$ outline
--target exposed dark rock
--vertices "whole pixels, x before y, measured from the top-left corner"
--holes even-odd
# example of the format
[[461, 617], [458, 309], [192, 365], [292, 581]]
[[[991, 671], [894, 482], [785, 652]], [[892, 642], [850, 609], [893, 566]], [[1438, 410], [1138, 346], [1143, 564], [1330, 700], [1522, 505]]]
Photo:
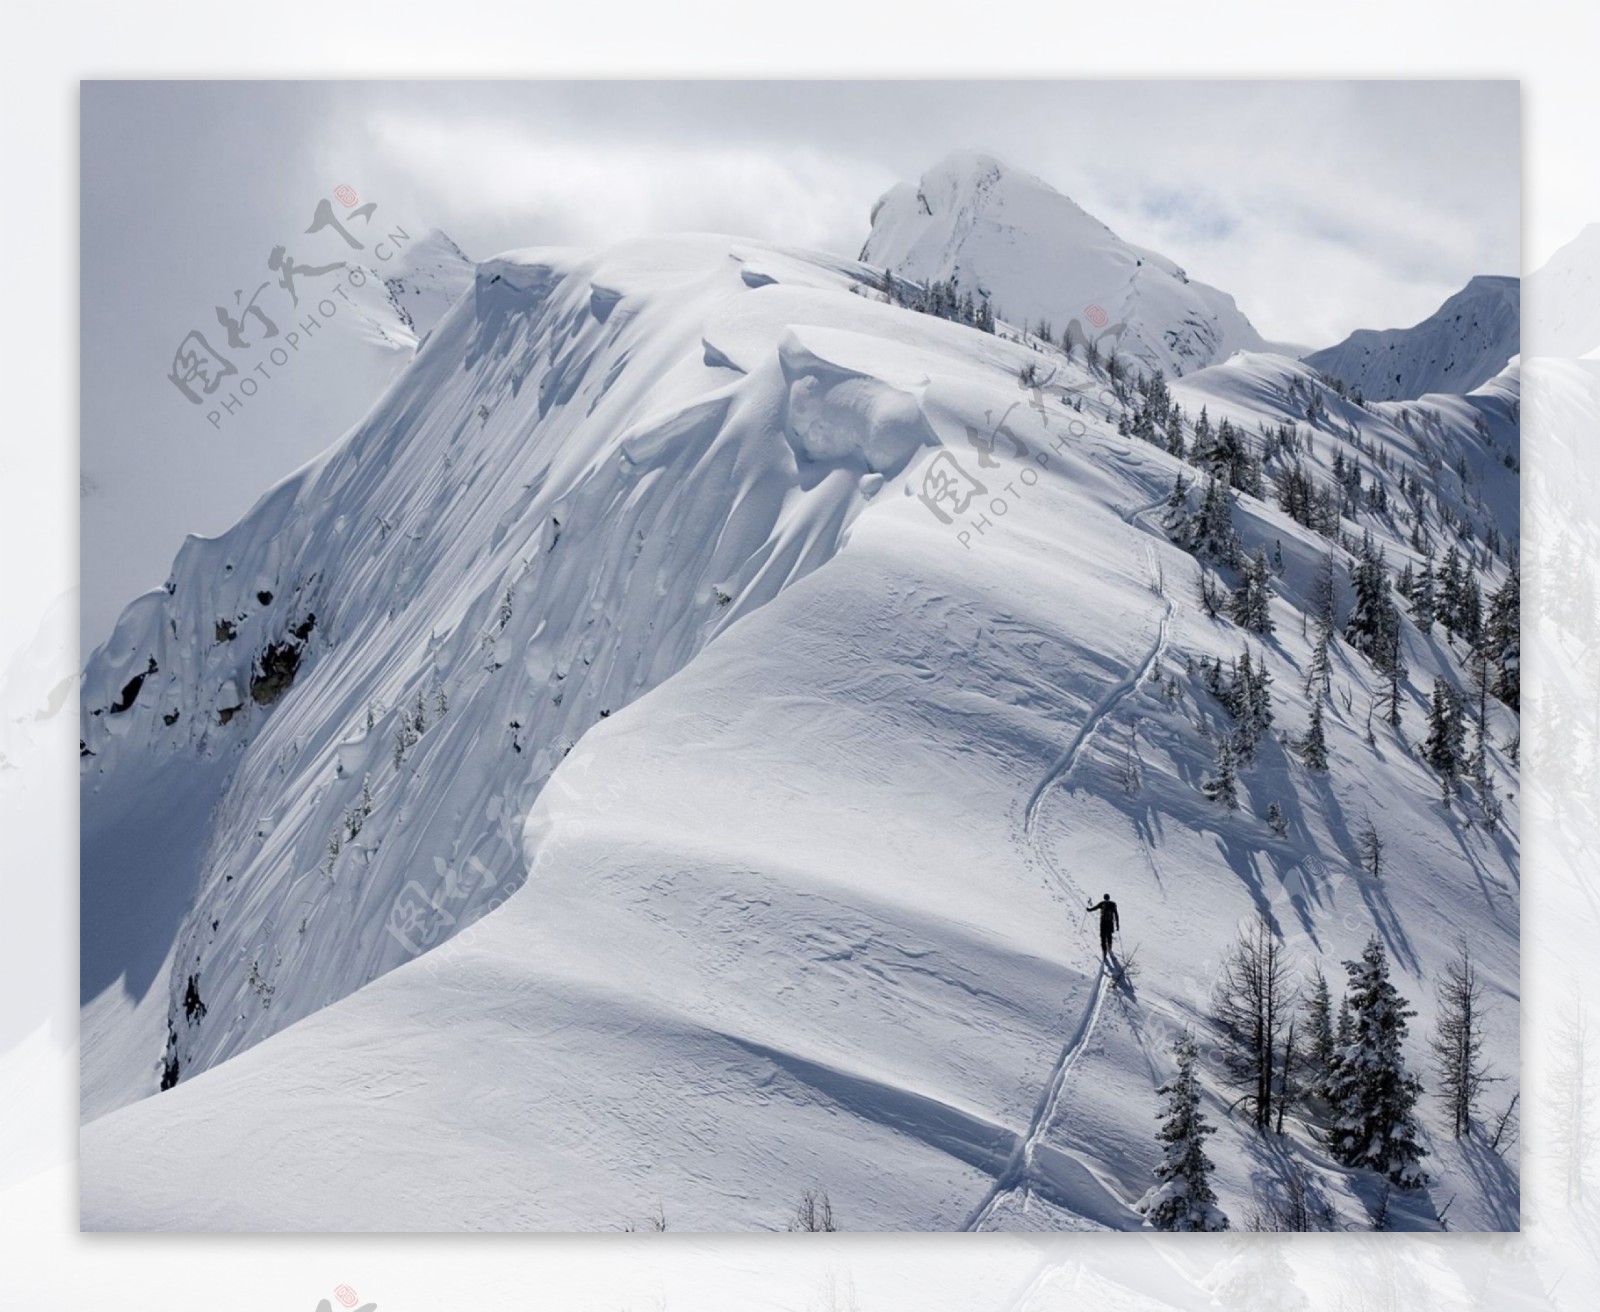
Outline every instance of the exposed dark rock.
[[259, 705], [269, 705], [279, 699], [292, 685], [304, 652], [304, 644], [316, 627], [316, 615], [308, 612], [304, 619], [292, 629], [284, 640], [270, 643], [257, 659], [252, 675], [250, 687], [251, 698]]
[[162, 1092], [175, 1086], [179, 1078], [179, 1061], [176, 1051], [176, 1036], [172, 1025], [169, 1019], [166, 1049], [163, 1060], [162, 1073], [159, 1087]]
[[259, 705], [270, 705], [280, 698], [292, 685], [301, 659], [302, 645], [299, 640], [291, 639], [286, 641], [270, 643], [258, 659], [250, 681], [250, 696]]
[[158, 672], [157, 662], [151, 656], [146, 672], [136, 675], [125, 684], [118, 699], [109, 708], [112, 714], [124, 712], [130, 708], [141, 691], [145, 678]]
[[196, 1023], [206, 1015], [207, 1008], [201, 999], [198, 988], [198, 974], [189, 974], [184, 1001], [184, 1008], [186, 1019], [191, 1025]]

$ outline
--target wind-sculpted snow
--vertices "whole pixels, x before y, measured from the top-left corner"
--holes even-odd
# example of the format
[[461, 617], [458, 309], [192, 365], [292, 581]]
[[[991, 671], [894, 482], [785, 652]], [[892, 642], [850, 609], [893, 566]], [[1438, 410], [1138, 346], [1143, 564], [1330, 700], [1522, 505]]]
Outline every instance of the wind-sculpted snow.
[[[586, 730], [675, 672], [719, 632], [828, 559], [872, 490], [935, 439], [911, 394], [852, 367], [849, 336], [806, 345], [807, 323], [893, 317], [843, 293], [850, 275], [770, 252], [773, 268], [795, 270], [802, 286], [752, 288], [726, 242], [705, 239], [621, 249], [603, 257], [536, 253], [489, 262], [406, 375], [341, 446], [270, 492], [232, 532], [184, 545], [167, 588], [136, 600], [89, 665], [83, 688], [84, 966], [86, 1116], [156, 1089], [164, 1059], [180, 1080], [226, 1058], [441, 941], [522, 883], [516, 827], [554, 767]], [[703, 363], [702, 333], [719, 334], [728, 303], [742, 304], [729, 331], [748, 364], [742, 378]]]
[[[233, 536], [188, 547], [170, 595], [141, 600], [87, 678], [86, 824], [110, 824], [138, 870], [150, 869], [126, 801], [179, 769], [228, 777], [144, 1047], [140, 1093], [154, 1084], [169, 1010], [183, 1063], [176, 1088], [99, 1118], [82, 1130], [82, 1218], [88, 1228], [619, 1229], [662, 1213], [671, 1230], [782, 1228], [804, 1189], [826, 1188], [843, 1229], [1139, 1228], [1173, 1036], [1205, 1025], [1218, 962], [1240, 927], [1264, 915], [1299, 969], [1340, 970], [1377, 933], [1417, 1015], [1407, 1058], [1421, 1071], [1440, 968], [1466, 938], [1488, 988], [1485, 1051], [1512, 1095], [1517, 1069], [1519, 815], [1514, 715], [1492, 706], [1488, 756], [1505, 801], [1495, 830], [1446, 807], [1418, 751], [1434, 676], [1465, 680], [1460, 644], [1405, 623], [1401, 730], [1368, 716], [1386, 680], [1340, 644], [1325, 709], [1330, 772], [1309, 772], [1293, 750], [1308, 723], [1306, 617], [1329, 540], [1249, 495], [1234, 512], [1244, 547], [1273, 557], [1272, 636], [1250, 634], [1198, 604], [1196, 560], [1166, 538], [1158, 511], [1185, 464], [1116, 428], [1121, 404], [1079, 358], [1027, 391], [1039, 349], [858, 296], [851, 266], [752, 245], [699, 240], [630, 244], [602, 257], [532, 253], [487, 265], [396, 390], [341, 449], [273, 494]], [[1516, 539], [1516, 375], [1467, 397], [1361, 408], [1281, 356], [1241, 355], [1173, 386], [1187, 416], [1298, 430], [1302, 461], [1322, 481], [1347, 448], [1392, 499], [1405, 469], [1475, 534]], [[1209, 1064], [1203, 1078], [1219, 1204], [1242, 1226], [1290, 1157], [1312, 1175], [1344, 1226], [1370, 1225], [1379, 1192], [1371, 1176], [1336, 1165], [1299, 1126], [1275, 1149], [1228, 1109], [1235, 1095]], [[1477, 1143], [1455, 1144], [1432, 1098], [1421, 1106], [1433, 1188], [1392, 1204], [1392, 1225], [1512, 1228], [1518, 1165]], [[1230, 722], [1199, 670], [1248, 647], [1270, 670], [1275, 719], [1229, 810], [1202, 791]], [[288, 687], [267, 707], [249, 698], [257, 658], [316, 611]], [[1121, 904], [1126, 974], [1104, 977], [1083, 908], [1105, 890]], [[1342, 531], [1372, 533], [1393, 566], [1418, 560], [1397, 517], [1361, 505]], [[435, 947], [415, 960], [388, 934], [397, 900]], [[1388, 843], [1382, 878], [1363, 872], [1356, 833], [1370, 821]], [[329, 863], [328, 846], [367, 780], [374, 806]], [[394, 763], [401, 714], [422, 693], [425, 727]], [[86, 861], [85, 916], [115, 871]], [[985, 490], [960, 509], [944, 496], [954, 471]], [[195, 968], [206, 1014], [190, 1026], [183, 992]], [[154, 659], [127, 711], [107, 709]], [[225, 683], [242, 708], [218, 725]]]

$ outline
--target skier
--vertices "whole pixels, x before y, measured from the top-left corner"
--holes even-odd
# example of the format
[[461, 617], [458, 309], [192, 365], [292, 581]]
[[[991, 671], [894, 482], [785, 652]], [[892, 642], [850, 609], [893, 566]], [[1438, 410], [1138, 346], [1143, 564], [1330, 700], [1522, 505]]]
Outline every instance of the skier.
[[1101, 902], [1089, 904], [1087, 911], [1100, 911], [1100, 940], [1103, 960], [1111, 955], [1113, 934], [1120, 929], [1120, 924], [1117, 906], [1107, 892]]

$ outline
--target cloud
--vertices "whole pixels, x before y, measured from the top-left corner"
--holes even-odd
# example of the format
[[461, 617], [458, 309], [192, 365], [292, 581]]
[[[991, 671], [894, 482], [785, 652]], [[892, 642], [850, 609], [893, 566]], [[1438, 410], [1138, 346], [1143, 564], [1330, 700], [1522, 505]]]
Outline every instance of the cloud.
[[363, 160], [382, 180], [372, 183], [482, 256], [506, 247], [547, 243], [593, 245], [664, 231], [719, 231], [855, 254], [865, 237], [872, 203], [893, 182], [912, 179], [955, 146], [982, 146], [1065, 191], [1130, 241], [1158, 250], [1230, 293], [1268, 337], [1325, 344], [1358, 327], [1396, 326], [1421, 320], [1473, 274], [1518, 270], [1517, 88], [1506, 83], [1076, 83], [557, 83], [345, 88], [339, 157]]
[[377, 113], [367, 123], [371, 143], [384, 167], [406, 176], [435, 223], [450, 228], [453, 215], [470, 227], [494, 217], [507, 227], [520, 222], [528, 232], [515, 240], [600, 245], [644, 234], [674, 231], [715, 231], [855, 254], [866, 227], [860, 197], [885, 190], [895, 179], [885, 169], [834, 156], [816, 147], [769, 148], [688, 140], [679, 143], [567, 138], [538, 127], [489, 118], [444, 119], [409, 114]]

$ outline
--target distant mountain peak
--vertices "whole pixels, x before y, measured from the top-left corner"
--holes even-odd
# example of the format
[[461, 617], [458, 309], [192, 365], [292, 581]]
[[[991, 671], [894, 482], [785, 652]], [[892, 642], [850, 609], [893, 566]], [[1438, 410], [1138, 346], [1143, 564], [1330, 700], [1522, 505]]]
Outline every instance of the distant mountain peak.
[[1380, 330], [1359, 329], [1339, 344], [1305, 356], [1306, 364], [1337, 377], [1373, 400], [1415, 399], [1430, 393], [1466, 394], [1498, 374], [1520, 350], [1520, 280], [1513, 276], [1475, 275], [1431, 315], [1411, 327]]
[[1105, 333], [1110, 347], [1143, 366], [1177, 376], [1219, 361], [1240, 349], [1259, 350], [1267, 345], [1227, 294], [1191, 280], [1185, 270], [1163, 255], [1129, 244], [1079, 204], [1034, 175], [982, 150], [961, 150], [946, 156], [923, 173], [917, 184], [897, 183], [872, 208], [872, 229], [860, 257], [915, 282], [947, 281], [988, 300], [1001, 316], [1018, 326], [1047, 322], [1057, 334], [1076, 318], [1089, 336]]
[[394, 262], [381, 270], [380, 274], [395, 310], [418, 339], [425, 337], [459, 295], [473, 283], [476, 265], [449, 236], [439, 229], [431, 229], [416, 240], [403, 247]]

